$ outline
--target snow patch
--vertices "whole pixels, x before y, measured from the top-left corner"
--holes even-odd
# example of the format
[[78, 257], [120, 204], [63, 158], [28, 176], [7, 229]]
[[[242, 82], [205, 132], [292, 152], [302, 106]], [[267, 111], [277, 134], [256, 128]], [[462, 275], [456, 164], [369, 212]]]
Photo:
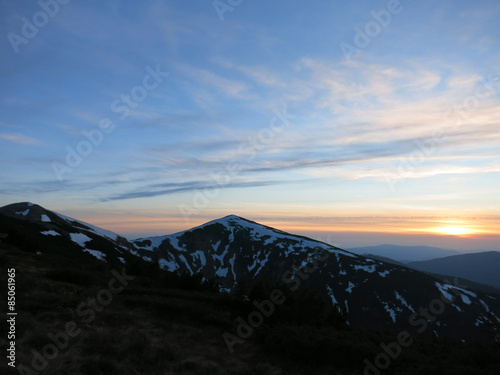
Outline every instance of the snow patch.
[[357, 285], [353, 284], [355, 283], [349, 282], [349, 284], [345, 291], [349, 293], [351, 293], [353, 288]]
[[182, 254], [180, 254], [179, 257], [180, 261], [181, 259], [190, 272], [191, 274], [195, 274], [194, 273], [186, 259], [184, 255]]
[[395, 322], [396, 324], [396, 314], [394, 310], [390, 308], [388, 303], [384, 302], [382, 302], [386, 311], [388, 312], [394, 324]]
[[472, 304], [471, 303], [471, 301], [469, 297], [465, 294], [461, 294], [460, 297], [461, 295], [462, 302], [468, 305]]
[[276, 241], [277, 239], [277, 237], [275, 236], [269, 236], [269, 238], [268, 238], [264, 241], [264, 245], [268, 245]]
[[115, 233], [95, 226], [82, 221], [77, 220], [67, 216], [54, 212], [53, 213], [55, 214], [66, 221], [70, 223], [75, 222], [79, 223], [81, 225], [85, 226], [84, 230], [87, 228], [91, 231], [98, 235], [111, 239], [115, 241], [117, 240], [119, 236]]
[[59, 236], [61, 235], [57, 232], [53, 230], [48, 230], [50, 231], [45, 231], [40, 233], [43, 235], [58, 236]]
[[223, 265], [224, 263], [224, 259], [227, 254], [229, 250], [229, 245], [226, 245], [226, 247], [221, 255], [214, 254], [212, 255], [213, 259], [217, 259], [219, 261], [219, 265]]
[[105, 260], [106, 254], [103, 253], [103, 252], [96, 250], [84, 249], [85, 252], [89, 253], [100, 260]]
[[269, 254], [267, 254], [266, 258], [260, 261], [260, 266], [257, 270], [254, 275], [257, 275], [262, 269], [268, 261], [269, 259]]
[[390, 274], [391, 271], [389, 270], [385, 270], [387, 271], [379, 272], [379, 274], [380, 276], [385, 278], [386, 276]]
[[348, 252], [344, 250], [335, 249], [333, 248], [328, 249], [333, 252], [339, 253], [339, 254], [353, 258], [358, 258], [358, 255]]
[[159, 264], [162, 269], [166, 270], [171, 272], [176, 270], [179, 269], [179, 265], [174, 261], [167, 261], [167, 260], [163, 258], [159, 260]]
[[[288, 257], [291, 253], [293, 253], [295, 250], [292, 245], [289, 245], [287, 250], [284, 255], [286, 256], [284, 257]], [[280, 245], [282, 245], [281, 243]]]
[[448, 301], [450, 301], [454, 299], [453, 295], [446, 290], [449, 289], [450, 285], [445, 285], [438, 282], [435, 282], [435, 285], [438, 289]]
[[214, 244], [212, 244], [212, 247], [215, 252], [216, 252], [221, 242], [221, 240], [218, 241]]
[[490, 309], [488, 305], [481, 299], [479, 301], [482, 306], [483, 306], [486, 311], [490, 311]]
[[[477, 294], [468, 290], [452, 285], [446, 284], [442, 284], [438, 282], [435, 282], [435, 284], [438, 289], [443, 295], [446, 299], [450, 300], [454, 300], [454, 299], [453, 295], [449, 292], [450, 289], [454, 289], [460, 291], [460, 295], [463, 302], [467, 304], [471, 304], [471, 301], [469, 297], [477, 298]], [[459, 307], [455, 305], [452, 306], [454, 306], [458, 309], [460, 308]]]
[[92, 239], [84, 234], [80, 233], [70, 233], [71, 240], [75, 243], [81, 246], [81, 247], [85, 247], [85, 244], [90, 241], [92, 240]]
[[175, 236], [170, 236], [160, 237], [155, 241], [152, 239], [152, 245], [157, 247], [167, 238], [168, 238], [172, 246], [177, 249], [181, 251], [184, 251], [184, 247], [183, 249], [179, 244], [179, 236], [177, 236], [173, 235]]
[[376, 265], [365, 266], [361, 265], [357, 265], [353, 267], [355, 268], [353, 269], [358, 270], [362, 270], [366, 272], [371, 273], [375, 272]]
[[198, 250], [192, 254], [193, 255], [193, 259], [194, 258], [200, 259], [199, 260], [202, 268], [203, 267], [206, 265], [206, 259], [204, 251]]
[[334, 305], [338, 304], [338, 302], [333, 293], [333, 291], [331, 287], [327, 285], [326, 287], [329, 295], [331, 299], [333, 305], [334, 303]]
[[50, 218], [47, 215], [43, 214], [41, 216], [41, 221], [44, 222], [51, 222]]
[[236, 256], [236, 252], [231, 259], [230, 258], [229, 262], [231, 266], [231, 270], [233, 275], [234, 280], [237, 280], [237, 276], [234, 269], [234, 264]]
[[395, 290], [395, 295], [396, 299], [397, 299], [406, 307], [413, 312], [415, 312], [411, 305], [409, 305], [407, 301], [396, 291]]
[[[133, 241], [134, 244], [138, 247], [143, 250], [147, 250], [152, 251], [160, 246], [161, 244], [168, 236], [159, 236], [155, 237], [145, 238], [140, 238]], [[139, 245], [138, 242], [146, 241], [147, 240], [151, 241], [151, 245]], [[170, 239], [172, 244], [173, 240], [174, 239]]]
[[228, 268], [226, 267], [222, 267], [218, 269], [215, 274], [220, 277], [224, 277], [226, 276], [228, 272]]

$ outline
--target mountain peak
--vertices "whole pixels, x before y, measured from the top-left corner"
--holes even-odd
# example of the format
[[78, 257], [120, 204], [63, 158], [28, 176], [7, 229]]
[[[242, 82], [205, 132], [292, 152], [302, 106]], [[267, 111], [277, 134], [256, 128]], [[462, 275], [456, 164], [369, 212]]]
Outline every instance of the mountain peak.
[[30, 202], [16, 202], [18, 203], [14, 203], [1, 207], [0, 210], [7, 209], [25, 209], [33, 207], [42, 207], [38, 205]]
[[242, 217], [234, 214], [230, 214], [221, 218], [212, 220], [201, 225], [197, 227], [190, 229], [191, 230], [199, 228], [203, 228], [210, 225], [217, 224], [221, 224], [225, 226], [229, 225], [230, 226], [234, 225], [247, 226], [256, 226], [263, 227], [275, 230], [275, 229], [267, 226]]
[[242, 217], [234, 214], [230, 214], [230, 215], [225, 216], [217, 220], [236, 220], [249, 221], [249, 220]]
[[45, 214], [49, 211], [38, 205], [34, 204], [30, 202], [20, 202], [7, 205], [0, 208], [0, 214], [11, 217], [15, 217], [21, 219], [31, 220], [38, 221], [46, 221], [47, 215]]
[[42, 223], [48, 225], [56, 224], [57, 225], [64, 225], [66, 224], [75, 225], [80, 229], [88, 230], [96, 234], [116, 240], [120, 235], [110, 231], [53, 211], [48, 210], [41, 206], [30, 202], [19, 202], [0, 207], [0, 214], [16, 219]]

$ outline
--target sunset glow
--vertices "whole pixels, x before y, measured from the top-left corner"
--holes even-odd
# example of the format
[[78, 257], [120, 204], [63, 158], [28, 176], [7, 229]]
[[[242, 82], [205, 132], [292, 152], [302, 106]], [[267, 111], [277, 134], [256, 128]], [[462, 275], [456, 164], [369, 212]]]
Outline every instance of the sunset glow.
[[442, 234], [449, 235], [461, 236], [464, 235], [472, 234], [475, 232], [472, 230], [467, 228], [461, 227], [445, 227], [441, 228], [437, 228], [435, 231]]

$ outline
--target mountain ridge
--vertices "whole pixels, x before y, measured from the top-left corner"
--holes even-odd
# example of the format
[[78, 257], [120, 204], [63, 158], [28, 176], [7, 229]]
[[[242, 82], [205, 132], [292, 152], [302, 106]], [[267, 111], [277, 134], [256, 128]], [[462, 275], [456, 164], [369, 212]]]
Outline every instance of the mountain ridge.
[[457, 276], [469, 279], [473, 281], [493, 286], [500, 289], [500, 276], [497, 271], [500, 270], [500, 252], [496, 251], [485, 251], [458, 255], [434, 259], [425, 261], [413, 262], [406, 264], [410, 267], [421, 271], [428, 272], [446, 274]]
[[446, 249], [424, 245], [416, 246], [409, 246], [389, 244], [384, 244], [382, 245], [369, 246], [349, 248], [349, 250], [358, 254], [368, 253], [374, 255], [390, 258], [399, 262], [406, 263], [413, 261], [428, 260], [448, 256], [464, 254], [458, 250]]
[[[121, 264], [133, 263], [138, 259], [154, 264], [167, 271], [179, 273], [201, 274], [205, 280], [215, 280], [223, 292], [234, 293], [246, 282], [262, 281], [281, 284], [291, 289], [305, 288], [316, 291], [330, 307], [345, 311], [349, 324], [367, 328], [384, 328], [413, 331], [422, 329], [428, 335], [441, 335], [469, 340], [484, 339], [486, 333], [485, 328], [492, 316], [500, 322], [500, 299], [481, 292], [472, 292], [412, 269], [368, 258], [307, 237], [294, 235], [235, 215], [229, 215], [187, 230], [169, 235], [135, 240], [130, 242], [116, 234], [71, 218], [61, 216], [32, 203], [21, 203], [0, 208], [0, 222], [7, 231], [5, 242], [21, 243], [28, 251], [45, 253], [70, 252], [75, 258], [92, 255], [100, 261]], [[449, 307], [439, 312], [439, 320], [428, 322], [420, 317], [420, 309], [439, 299], [447, 302]], [[456, 325], [464, 328], [457, 332]]]

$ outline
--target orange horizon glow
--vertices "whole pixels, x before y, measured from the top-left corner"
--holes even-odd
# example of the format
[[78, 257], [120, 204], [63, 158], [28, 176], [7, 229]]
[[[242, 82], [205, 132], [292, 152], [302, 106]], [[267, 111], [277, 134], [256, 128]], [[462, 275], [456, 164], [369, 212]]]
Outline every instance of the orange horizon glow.
[[[442, 236], [472, 237], [477, 235], [492, 234], [500, 234], [500, 229], [497, 223], [493, 223], [491, 219], [486, 218], [480, 221], [476, 219], [472, 225], [468, 220], [446, 219], [427, 217], [418, 217], [390, 216], [386, 217], [378, 216], [340, 217], [329, 218], [323, 217], [300, 218], [284, 216], [280, 218], [276, 217], [265, 220], [261, 216], [254, 219], [255, 213], [250, 213], [242, 216], [268, 226], [291, 233], [315, 232], [332, 233], [337, 232], [354, 233], [358, 232], [371, 233], [402, 234], [426, 234]], [[187, 222], [184, 217], [170, 216], [163, 217], [153, 216], [147, 218], [144, 214], [138, 217], [131, 218], [107, 216], [103, 217], [85, 217], [80, 219], [87, 222], [124, 235], [131, 233], [143, 232], [159, 236], [177, 232], [187, 230], [218, 218], [194, 217]]]
[[[249, 220], [293, 234], [307, 237], [343, 248], [384, 244], [433, 246], [467, 251], [472, 250], [500, 250], [500, 221], [496, 215], [482, 216], [476, 213], [460, 217], [447, 216], [386, 214], [387, 215], [351, 215], [337, 213], [337, 216], [329, 216], [323, 212], [314, 216], [310, 210], [308, 215], [298, 216], [283, 212], [265, 212], [254, 210], [242, 210], [233, 213]], [[92, 214], [86, 215], [81, 212], [63, 212], [66, 215], [114, 232], [129, 239], [134, 239], [168, 235], [188, 230], [214, 220], [227, 216], [229, 211], [216, 210], [191, 217], [187, 221], [184, 216], [172, 213], [159, 212], [155, 210], [137, 210], [132, 214], [116, 212], [103, 212], [99, 215]]]
[[472, 229], [463, 227], [443, 227], [439, 228], [436, 228], [434, 231], [441, 234], [457, 236], [461, 236], [472, 235], [478, 233]]

